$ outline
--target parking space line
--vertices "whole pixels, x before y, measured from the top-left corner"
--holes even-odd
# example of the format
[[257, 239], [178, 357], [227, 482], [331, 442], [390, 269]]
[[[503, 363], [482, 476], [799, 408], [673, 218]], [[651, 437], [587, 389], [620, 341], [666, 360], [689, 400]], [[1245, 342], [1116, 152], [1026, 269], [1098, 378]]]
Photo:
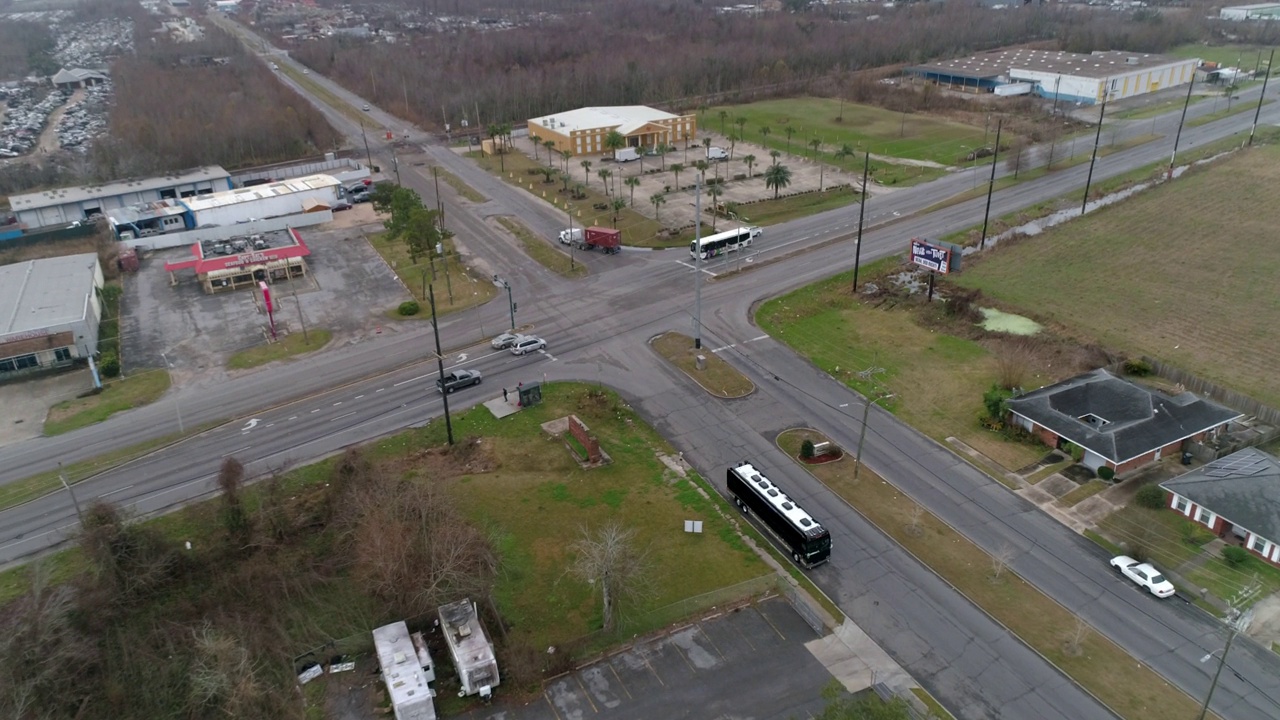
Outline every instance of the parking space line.
[[[668, 642], [669, 646], [675, 648], [676, 652], [681, 656], [690, 670], [696, 672], [696, 670], [686, 655], [677, 644], [673, 642]], [[685, 629], [684, 627], [679, 630]]]
[[649, 662], [647, 656], [643, 652], [639, 653], [641, 658], [644, 662], [646, 666], [651, 672], [659, 682], [659, 683], [665, 687], [665, 683], [660, 676]]
[[599, 711], [595, 705], [590, 692], [582, 684], [578, 673], [576, 671], [573, 676], [581, 691], [588, 701], [594, 712], [598, 713]]
[[562, 720], [554, 704], [548, 695], [546, 690], [544, 690], [543, 696], [546, 701], [548, 705], [552, 710], [557, 720]]
[[606, 662], [606, 664], [615, 676], [615, 678], [619, 684], [623, 688], [627, 695], [628, 699], [634, 699], [629, 692], [629, 690], [621, 679], [616, 670], [611, 662]]
[[[716, 644], [710, 634], [702, 631], [700, 623], [698, 626], [700, 633], [717, 652], [724, 661], [728, 659], [726, 658]], [[717, 616], [712, 617], [719, 617], [718, 613]]]
[[774, 624], [765, 614], [758, 609], [756, 609], [757, 614], [775, 631], [782, 640], [786, 640], [785, 636]]

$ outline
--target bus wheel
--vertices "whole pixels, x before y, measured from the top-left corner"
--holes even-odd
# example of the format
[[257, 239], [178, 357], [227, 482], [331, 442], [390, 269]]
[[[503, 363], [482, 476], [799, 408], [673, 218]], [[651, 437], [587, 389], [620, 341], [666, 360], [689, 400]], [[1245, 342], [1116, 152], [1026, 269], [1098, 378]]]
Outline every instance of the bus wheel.
[[746, 514], [747, 510], [747, 507], [743, 501], [739, 498], [735, 498], [735, 502], [742, 513]]
[[794, 552], [796, 553], [793, 553], [793, 559], [796, 564], [801, 564], [801, 560], [800, 556], [798, 552]]

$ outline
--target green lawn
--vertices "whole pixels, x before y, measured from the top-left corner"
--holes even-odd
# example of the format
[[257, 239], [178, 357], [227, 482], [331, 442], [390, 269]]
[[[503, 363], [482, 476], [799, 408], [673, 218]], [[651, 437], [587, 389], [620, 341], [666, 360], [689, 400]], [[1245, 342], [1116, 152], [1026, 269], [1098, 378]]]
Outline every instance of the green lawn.
[[[1269, 190], [1280, 177], [1280, 146], [1257, 146], [1118, 204], [1052, 229], [1034, 239], [1002, 247], [971, 263], [952, 279], [1037, 319], [1067, 327], [1084, 339], [1120, 352], [1149, 355], [1273, 405], [1280, 405], [1280, 385], [1274, 382], [1274, 327], [1280, 323], [1280, 295], [1257, 293], [1280, 272], [1280, 244], [1230, 241], [1234, 239], [1271, 237], [1280, 219], [1280, 205], [1269, 201]], [[1232, 208], [1248, 208], [1227, 214], [1204, 212], [1203, 197], [1232, 197]], [[1194, 307], [1195, 322], [1187, 322], [1187, 307]]]
[[[723, 132], [737, 134], [736, 118], [748, 118], [742, 130], [746, 140], [788, 153], [787, 127], [793, 128], [790, 154], [810, 156], [810, 140], [819, 139], [826, 150], [825, 159], [849, 171], [861, 171], [863, 161], [861, 156], [837, 160], [830, 155], [843, 144], [877, 155], [935, 162], [946, 166], [963, 165], [967, 154], [973, 149], [990, 145], [995, 140], [994, 125], [989, 130], [945, 120], [926, 114], [900, 113], [873, 106], [844, 103], [842, 123], [834, 119], [841, 113], [839, 100], [823, 98], [790, 98], [737, 105], [712, 107], [698, 117], [700, 129], [721, 133], [720, 110], [728, 112]], [[902, 166], [872, 160], [873, 176], [882, 183], [887, 179], [880, 174]], [[771, 131], [766, 137], [762, 135], [761, 128], [767, 126]], [[1001, 143], [1013, 141], [1012, 136], [1005, 136]]]
[[274, 342], [267, 343], [235, 353], [226, 361], [229, 369], [247, 369], [322, 349], [331, 340], [331, 332], [321, 328], [308, 328], [305, 334], [301, 331], [284, 335]]
[[[1175, 717], [1191, 717], [1198, 707], [1194, 700], [1090, 627], [1075, 649], [1069, 642], [1078, 627], [1075, 615], [1006, 568], [998, 579], [993, 579], [991, 556], [928, 512], [915, 516], [918, 505], [892, 485], [863, 467], [857, 482], [853, 480], [853, 463], [847, 459], [820, 465], [800, 465], [844, 499], [880, 529], [1036, 651], [1126, 720], [1162, 720]], [[792, 430], [778, 437], [780, 446], [790, 433], [801, 432]]]
[[[982, 395], [997, 378], [997, 360], [983, 345], [920, 325], [908, 309], [884, 309], [850, 295], [851, 273], [847, 272], [765, 303], [757, 313], [757, 321], [767, 333], [787, 344], [836, 379], [865, 394], [881, 387], [897, 396], [884, 405], [909, 424], [941, 442], [951, 435], [959, 438], [1010, 470], [1023, 467], [1043, 457], [1043, 447], [1013, 442], [980, 427], [977, 419], [982, 410]], [[891, 258], [862, 269], [860, 282], [874, 277], [878, 270], [895, 267], [899, 259]], [[868, 382], [858, 374], [870, 370], [874, 381]]]
[[1166, 54], [1181, 58], [1198, 58], [1204, 61], [1216, 62], [1225, 67], [1238, 67], [1245, 70], [1252, 71], [1261, 64], [1262, 69], [1266, 67], [1271, 47], [1232, 44], [1222, 45], [1207, 45], [1200, 43], [1193, 43], [1169, 49]]
[[[694, 338], [675, 332], [667, 332], [651, 341], [651, 345], [658, 354], [681, 370], [711, 394], [723, 398], [734, 398], [743, 397], [755, 389], [754, 384], [729, 363], [705, 347], [701, 350], [694, 350]], [[706, 360], [706, 368], [698, 371], [695, 357], [701, 354]]]
[[[770, 199], [738, 206], [739, 218], [754, 225], [765, 226], [777, 224], [857, 203], [860, 197], [852, 188], [844, 188], [801, 194], [774, 200]], [[726, 225], [732, 222], [721, 218], [718, 225]]]
[[162, 396], [170, 385], [170, 378], [167, 372], [160, 370], [149, 370], [126, 377], [105, 381], [101, 393], [60, 402], [52, 407], [43, 426], [44, 435], [56, 435], [100, 422], [117, 413], [152, 403]]
[[[1219, 99], [1216, 104], [1220, 109], [1210, 114], [1187, 121], [1186, 126], [1191, 127], [1197, 127], [1214, 122], [1223, 118], [1246, 113], [1255, 113], [1258, 107], [1256, 102], [1233, 101], [1229, 103], [1225, 100]], [[1267, 100], [1262, 104], [1267, 105], [1271, 104], [1275, 100]]]

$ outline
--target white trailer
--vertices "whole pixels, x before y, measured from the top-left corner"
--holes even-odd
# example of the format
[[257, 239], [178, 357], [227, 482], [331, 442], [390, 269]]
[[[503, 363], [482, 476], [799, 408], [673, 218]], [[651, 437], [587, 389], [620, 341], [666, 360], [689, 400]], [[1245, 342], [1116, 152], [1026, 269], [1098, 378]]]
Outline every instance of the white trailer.
[[438, 611], [442, 630], [459, 677], [461, 687], [459, 697], [479, 694], [487, 699], [500, 681], [494, 649], [480, 623], [476, 606], [467, 598], [457, 602], [441, 606]]
[[993, 93], [998, 96], [1011, 96], [1026, 95], [1031, 93], [1033, 88], [1031, 83], [1010, 83], [1008, 84], [996, 86]]
[[[425, 645], [420, 651], [415, 645], [413, 636], [409, 633], [405, 622], [401, 621], [375, 629], [373, 633], [375, 648], [396, 720], [436, 720], [437, 716], [433, 704], [433, 692], [429, 687], [429, 682], [434, 679], [434, 671], [429, 676], [424, 668], [421, 652], [425, 652]], [[430, 659], [428, 654], [426, 658], [427, 667], [430, 668]]]

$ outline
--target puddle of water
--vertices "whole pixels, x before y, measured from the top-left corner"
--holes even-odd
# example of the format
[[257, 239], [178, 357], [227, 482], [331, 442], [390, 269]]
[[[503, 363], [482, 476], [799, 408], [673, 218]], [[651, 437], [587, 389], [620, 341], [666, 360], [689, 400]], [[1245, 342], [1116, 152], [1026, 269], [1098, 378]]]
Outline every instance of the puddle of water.
[[1042, 330], [1042, 326], [1030, 319], [1025, 317], [990, 308], [979, 308], [985, 320], [979, 325], [990, 332], [1002, 332], [1011, 334], [1028, 336], [1037, 334]]

